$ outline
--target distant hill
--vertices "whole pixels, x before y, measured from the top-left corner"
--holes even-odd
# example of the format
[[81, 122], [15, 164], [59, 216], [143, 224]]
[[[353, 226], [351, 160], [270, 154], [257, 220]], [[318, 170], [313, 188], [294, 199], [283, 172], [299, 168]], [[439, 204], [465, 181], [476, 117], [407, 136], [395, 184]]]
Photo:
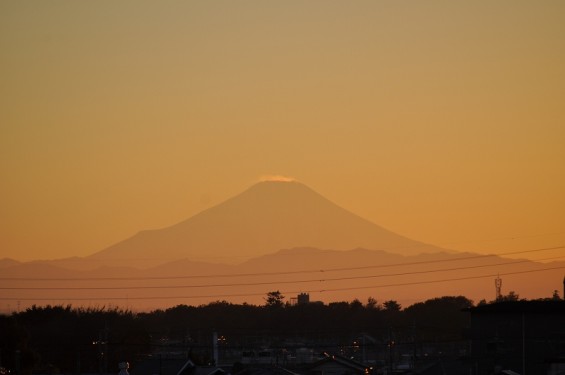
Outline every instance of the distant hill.
[[301, 183], [268, 181], [256, 184], [237, 196], [175, 225], [163, 229], [142, 231], [85, 259], [100, 264], [128, 264], [139, 267], [145, 267], [178, 259], [216, 259], [217, 264], [226, 259], [236, 259], [242, 255], [249, 257], [264, 255], [288, 248], [309, 247], [323, 249], [346, 250], [361, 248], [391, 252], [403, 255], [415, 255], [420, 253], [446, 251], [439, 248], [403, 237], [358, 216], [336, 205]]
[[258, 257], [238, 265], [211, 264], [183, 259], [143, 270], [124, 267], [102, 267], [88, 271], [71, 270], [54, 266], [46, 262], [32, 262], [19, 264], [2, 269], [0, 295], [0, 312], [17, 303], [23, 308], [35, 304], [72, 304], [76, 306], [117, 306], [143, 310], [169, 307], [179, 304], [198, 305], [220, 300], [238, 303], [263, 304], [266, 292], [280, 290], [289, 300], [302, 292], [309, 292], [311, 299], [327, 302], [360, 300], [365, 303], [370, 296], [381, 302], [393, 299], [405, 306], [434, 297], [463, 295], [477, 302], [482, 299], [491, 300], [495, 297], [494, 279], [499, 273], [503, 281], [502, 288], [504, 295], [513, 290], [523, 298], [549, 298], [555, 289], [561, 291], [565, 262], [543, 263], [467, 253], [439, 253], [408, 256], [359, 248], [347, 251], [310, 248], [293, 248]]
[[2, 258], [4, 259], [0, 259], [0, 269], [2, 268], [11, 267], [22, 263], [10, 258]]

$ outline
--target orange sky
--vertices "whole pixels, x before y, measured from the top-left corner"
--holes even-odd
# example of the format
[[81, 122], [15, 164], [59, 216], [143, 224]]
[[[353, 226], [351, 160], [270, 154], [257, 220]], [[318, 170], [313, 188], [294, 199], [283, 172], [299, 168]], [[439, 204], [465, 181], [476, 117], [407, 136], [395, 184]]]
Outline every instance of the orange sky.
[[476, 1], [471, 2], [327, 1], [302, 2], [226, 1], [203, 2], [143, 1], [50, 2], [2, 1], [0, 9], [0, 256], [24, 260], [88, 255], [142, 230], [169, 226], [242, 191], [265, 175], [276, 174], [294, 177], [336, 203], [384, 227], [417, 240], [455, 249], [498, 252], [565, 245], [565, 1]]

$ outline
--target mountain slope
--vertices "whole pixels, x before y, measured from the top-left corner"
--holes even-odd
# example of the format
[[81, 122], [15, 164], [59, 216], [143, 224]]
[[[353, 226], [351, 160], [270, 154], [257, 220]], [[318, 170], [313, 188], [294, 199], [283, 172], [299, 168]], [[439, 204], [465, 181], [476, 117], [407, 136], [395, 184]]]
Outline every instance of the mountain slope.
[[234, 259], [242, 255], [250, 257], [271, 253], [285, 248], [310, 247], [346, 250], [360, 247], [376, 250], [385, 250], [405, 255], [441, 251], [441, 249], [412, 240], [389, 231], [362, 218], [336, 205], [299, 182], [275, 182], [269, 181], [256, 184], [237, 196], [168, 228], [140, 232], [132, 237], [94, 254], [90, 259], [98, 261], [125, 261], [144, 266], [184, 258], [204, 258], [212, 261], [223, 258]]

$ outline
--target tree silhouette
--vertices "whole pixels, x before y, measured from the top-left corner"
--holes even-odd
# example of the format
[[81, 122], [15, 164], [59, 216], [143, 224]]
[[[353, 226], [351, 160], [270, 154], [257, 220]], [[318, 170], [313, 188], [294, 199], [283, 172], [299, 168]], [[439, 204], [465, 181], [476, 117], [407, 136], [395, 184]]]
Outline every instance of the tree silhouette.
[[272, 291], [267, 293], [267, 297], [265, 298], [264, 298], [266, 302], [265, 306], [271, 308], [280, 308], [284, 306], [284, 301], [283, 303], [285, 296], [278, 290], [276, 291]]
[[500, 301], [519, 301], [519, 294], [513, 291], [510, 291], [507, 295], [503, 296], [501, 296]]
[[366, 308], [369, 309], [375, 309], [380, 310], [381, 308], [381, 306], [379, 306], [378, 302], [375, 298], [371, 297], [369, 297], [367, 301]]
[[393, 300], [388, 300], [383, 303], [384, 310], [388, 312], [398, 312], [401, 310], [401, 306], [397, 301]]

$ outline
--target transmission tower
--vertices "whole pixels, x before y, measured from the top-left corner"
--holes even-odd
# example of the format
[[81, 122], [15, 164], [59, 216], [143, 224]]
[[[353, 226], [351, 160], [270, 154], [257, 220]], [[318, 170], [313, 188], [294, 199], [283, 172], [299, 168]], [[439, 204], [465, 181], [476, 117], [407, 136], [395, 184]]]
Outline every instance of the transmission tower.
[[496, 298], [496, 302], [497, 301], [501, 300], [502, 297], [501, 292], [502, 280], [498, 275], [497, 278], [495, 280]]

